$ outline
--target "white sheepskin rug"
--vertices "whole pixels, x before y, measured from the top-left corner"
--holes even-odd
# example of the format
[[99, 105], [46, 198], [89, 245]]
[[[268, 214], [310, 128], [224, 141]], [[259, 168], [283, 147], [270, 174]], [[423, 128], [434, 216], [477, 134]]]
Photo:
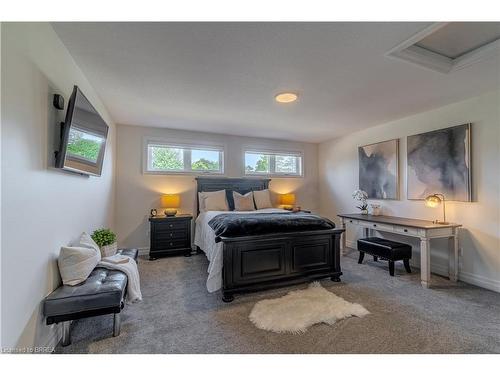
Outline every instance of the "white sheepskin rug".
[[258, 328], [278, 333], [304, 333], [308, 327], [318, 323], [324, 323], [332, 325], [337, 321], [352, 316], [362, 317], [370, 313], [362, 305], [348, 302], [323, 288], [319, 282], [313, 282], [306, 289], [293, 291], [282, 297], [274, 299], [267, 299], [257, 302], [250, 313], [249, 318]]

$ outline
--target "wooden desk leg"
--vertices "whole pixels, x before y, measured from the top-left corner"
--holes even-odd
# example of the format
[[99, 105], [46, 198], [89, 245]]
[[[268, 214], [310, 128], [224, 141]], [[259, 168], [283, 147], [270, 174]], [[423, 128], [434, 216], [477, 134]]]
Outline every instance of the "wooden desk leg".
[[449, 280], [456, 282], [458, 279], [458, 267], [459, 253], [458, 234], [456, 229], [454, 229], [454, 235], [451, 237], [449, 237]]
[[341, 235], [341, 254], [343, 257], [346, 253], [346, 226], [345, 219], [343, 218], [341, 218], [341, 226], [344, 231]]
[[429, 288], [430, 284], [430, 240], [427, 238], [421, 238], [420, 246], [421, 258], [421, 263], [420, 267], [421, 273], [421, 283], [424, 288]]

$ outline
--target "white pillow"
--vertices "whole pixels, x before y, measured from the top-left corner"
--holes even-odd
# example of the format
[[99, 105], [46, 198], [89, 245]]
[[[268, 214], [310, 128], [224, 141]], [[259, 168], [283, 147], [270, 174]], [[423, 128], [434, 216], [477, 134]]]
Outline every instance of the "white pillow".
[[200, 212], [211, 211], [229, 211], [229, 208], [226, 197], [226, 190], [220, 190], [213, 192], [199, 192], [199, 206]]
[[85, 281], [95, 267], [98, 263], [100, 258], [100, 253], [95, 251], [95, 249], [86, 247], [61, 247], [61, 249], [58, 260], [59, 271], [64, 285], [74, 286]]
[[83, 247], [85, 247], [93, 249], [97, 252], [99, 260], [100, 262], [101, 258], [101, 249], [91, 237], [88, 233], [84, 232], [83, 232], [80, 237], [79, 241], [78, 246]]
[[271, 201], [270, 192], [268, 189], [264, 189], [266, 190], [254, 191], [253, 194], [256, 208], [258, 209], [271, 208], [273, 207]]
[[253, 192], [250, 192], [244, 195], [241, 194], [237, 192], [233, 191], [234, 206], [234, 210], [237, 211], [251, 211], [255, 210], [254, 202], [253, 197]]

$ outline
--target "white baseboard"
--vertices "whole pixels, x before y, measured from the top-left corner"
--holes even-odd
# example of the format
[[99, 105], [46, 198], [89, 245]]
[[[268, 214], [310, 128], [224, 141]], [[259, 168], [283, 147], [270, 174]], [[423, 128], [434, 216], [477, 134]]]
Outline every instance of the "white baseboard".
[[459, 271], [459, 280], [463, 281], [467, 283], [497, 292], [500, 292], [500, 280], [495, 280], [478, 275], [463, 271]]
[[[461, 281], [477, 286], [497, 292], [500, 292], [500, 281], [488, 278], [468, 272], [459, 270], [458, 279]], [[444, 265], [440, 264], [431, 264], [431, 272], [439, 275], [446, 276], [448, 275], [448, 267]], [[347, 240], [346, 243], [347, 247], [354, 249], [357, 249], [357, 242], [355, 241]], [[420, 268], [420, 264], [415, 262], [410, 261], [411, 267]]]
[[138, 248], [139, 252], [139, 254], [140, 256], [145, 255], [149, 255], [149, 247], [140, 247], [142, 248]]

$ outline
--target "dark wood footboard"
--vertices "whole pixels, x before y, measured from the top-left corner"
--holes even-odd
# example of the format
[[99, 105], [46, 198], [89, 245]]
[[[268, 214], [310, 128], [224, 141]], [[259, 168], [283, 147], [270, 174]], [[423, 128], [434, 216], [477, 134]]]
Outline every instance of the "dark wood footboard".
[[223, 300], [230, 303], [234, 298], [234, 294], [284, 286], [328, 277], [335, 281], [339, 281], [342, 274], [340, 264], [340, 237], [343, 229], [323, 230], [228, 238], [222, 238], [223, 246]]

